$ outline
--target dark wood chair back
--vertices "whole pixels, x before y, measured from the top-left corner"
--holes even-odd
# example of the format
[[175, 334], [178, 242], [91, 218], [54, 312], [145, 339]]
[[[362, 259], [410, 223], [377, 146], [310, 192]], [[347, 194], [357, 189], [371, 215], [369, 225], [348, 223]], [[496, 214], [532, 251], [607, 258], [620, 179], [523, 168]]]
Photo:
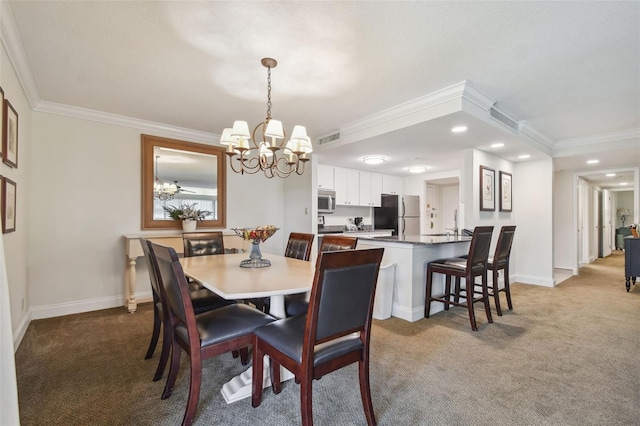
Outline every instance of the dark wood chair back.
[[499, 268], [509, 261], [510, 255], [511, 250], [516, 228], [516, 226], [502, 226], [497, 242], [492, 262], [494, 266]]
[[307, 315], [285, 318], [255, 330], [252, 406], [256, 407], [260, 404], [262, 395], [263, 360], [265, 354], [271, 357], [271, 373], [273, 390], [276, 394], [280, 392], [280, 364], [292, 372], [300, 384], [302, 425], [312, 425], [312, 380], [353, 363], [358, 363], [361, 398], [368, 425], [375, 425], [375, 418], [370, 391], [369, 368], [369, 352], [373, 306], [378, 275], [384, 249], [378, 249], [334, 251], [321, 252], [318, 257]]
[[186, 257], [221, 254], [225, 254], [223, 234], [219, 231], [211, 231], [209, 232], [205, 232], [183, 233], [184, 255]]
[[486, 269], [489, 255], [490, 248], [493, 229], [493, 226], [479, 226], [474, 228], [473, 236], [472, 239], [467, 257], [467, 270], [474, 270], [479, 268]]
[[148, 240], [141, 238], [140, 243], [142, 247], [149, 274], [152, 291], [154, 314], [154, 318], [152, 334], [145, 359], [151, 359], [158, 343], [161, 327], [163, 334], [161, 353], [155, 373], [153, 377], [153, 381], [157, 381], [161, 378], [166, 367], [170, 351], [171, 341], [171, 332], [170, 321], [168, 317], [168, 310], [166, 306], [162, 291], [159, 284], [156, 260], [150, 249], [150, 243]]
[[335, 251], [340, 250], [348, 250], [355, 249], [357, 244], [357, 237], [353, 237], [340, 235], [327, 235], [323, 236], [321, 246], [320, 244], [319, 252]]
[[306, 328], [308, 332], [303, 347], [303, 363], [305, 355], [313, 358], [315, 345], [356, 332], [360, 332], [363, 342], [367, 340], [371, 321], [375, 290], [383, 249], [371, 249], [367, 250], [346, 250], [335, 252], [321, 252], [309, 301], [310, 307]]
[[313, 242], [315, 236], [314, 234], [291, 232], [289, 237], [284, 256], [308, 261], [310, 256]]
[[272, 317], [246, 305], [236, 303], [220, 307], [196, 316], [191, 301], [189, 287], [177, 255], [173, 248], [151, 243], [150, 250], [157, 260], [159, 284], [166, 301], [166, 305], [170, 312], [170, 322], [173, 327], [170, 370], [162, 397], [166, 400], [171, 394], [179, 371], [181, 353], [184, 351], [188, 356], [191, 370], [188, 401], [182, 423], [183, 426], [191, 424], [196, 413], [202, 378], [202, 361], [225, 352], [238, 351], [243, 364], [248, 363], [248, 348], [252, 342], [254, 329], [273, 321]]

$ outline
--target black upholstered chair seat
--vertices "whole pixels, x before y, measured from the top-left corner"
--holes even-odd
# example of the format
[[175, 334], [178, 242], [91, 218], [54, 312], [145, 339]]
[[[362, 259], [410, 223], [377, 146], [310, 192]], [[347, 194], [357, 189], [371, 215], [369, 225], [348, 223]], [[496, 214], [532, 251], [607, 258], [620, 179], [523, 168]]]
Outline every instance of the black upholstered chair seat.
[[[306, 316], [303, 315], [295, 317], [281, 319], [254, 330], [254, 334], [266, 343], [278, 348], [289, 357], [299, 363], [302, 362], [302, 353], [306, 320]], [[316, 345], [314, 349], [314, 366], [320, 365], [350, 352], [362, 349], [363, 344], [359, 335], [346, 336], [323, 344]]]
[[200, 289], [190, 291], [191, 300], [195, 314], [199, 314], [211, 310], [237, 303], [232, 300], [227, 300], [204, 288]]
[[286, 303], [286, 313], [288, 317], [294, 316], [303, 315], [307, 313], [308, 309], [308, 302], [306, 298], [306, 293], [301, 293], [299, 294], [288, 295], [285, 297]]
[[[202, 347], [222, 342], [252, 333], [254, 329], [273, 321], [273, 318], [247, 305], [238, 303], [196, 315], [196, 321]], [[176, 333], [183, 341], [188, 342], [187, 328], [183, 325], [177, 325], [175, 331]]]
[[[434, 268], [441, 270], [449, 269], [454, 270], [461, 271], [465, 271], [467, 264], [467, 258], [450, 258], [448, 259], [442, 259], [430, 262]], [[473, 273], [481, 273], [484, 268], [484, 265], [475, 265], [471, 267]]]

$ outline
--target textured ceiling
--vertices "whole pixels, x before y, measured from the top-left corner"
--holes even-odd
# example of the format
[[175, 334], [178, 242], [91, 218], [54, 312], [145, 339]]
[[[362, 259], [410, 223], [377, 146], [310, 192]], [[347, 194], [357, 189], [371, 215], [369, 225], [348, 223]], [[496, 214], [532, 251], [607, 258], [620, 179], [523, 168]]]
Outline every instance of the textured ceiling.
[[[266, 70], [260, 64], [261, 57], [275, 57], [280, 64], [272, 72], [273, 117], [281, 119], [289, 132], [294, 124], [305, 124], [313, 139], [375, 114], [466, 80], [497, 101], [495, 105], [517, 121], [525, 121], [545, 136], [552, 146], [562, 146], [563, 141], [573, 141], [567, 155], [556, 161], [556, 167], [582, 170], [585, 164], [569, 160], [586, 149], [601, 153], [589, 139], [597, 136], [599, 145], [626, 140], [618, 155], [602, 161], [598, 168], [628, 168], [640, 164], [640, 2], [286, 2], [8, 1], [34, 83], [35, 107], [44, 110], [49, 103], [78, 107], [216, 134], [239, 118], [256, 124], [266, 116]], [[322, 160], [362, 169], [361, 158], [371, 147], [396, 159], [378, 170], [397, 174], [414, 159], [441, 166], [469, 146], [484, 146], [501, 135], [482, 126], [470, 127], [463, 146], [442, 130], [444, 122], [355, 143], [344, 151], [317, 149]]]

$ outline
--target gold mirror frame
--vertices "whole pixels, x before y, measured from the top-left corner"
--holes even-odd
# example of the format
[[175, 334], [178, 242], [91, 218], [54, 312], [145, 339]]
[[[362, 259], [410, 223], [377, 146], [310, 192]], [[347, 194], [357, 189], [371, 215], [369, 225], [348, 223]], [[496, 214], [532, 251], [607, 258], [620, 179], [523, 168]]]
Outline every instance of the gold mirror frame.
[[171, 229], [182, 230], [182, 223], [177, 220], [159, 220], [153, 218], [155, 170], [154, 148], [159, 147], [212, 155], [216, 157], [217, 170], [218, 220], [203, 220], [198, 222], [198, 228], [226, 228], [226, 174], [225, 151], [224, 147], [220, 147], [171, 139], [142, 134], [142, 143], [142, 230], [159, 229], [167, 230]]

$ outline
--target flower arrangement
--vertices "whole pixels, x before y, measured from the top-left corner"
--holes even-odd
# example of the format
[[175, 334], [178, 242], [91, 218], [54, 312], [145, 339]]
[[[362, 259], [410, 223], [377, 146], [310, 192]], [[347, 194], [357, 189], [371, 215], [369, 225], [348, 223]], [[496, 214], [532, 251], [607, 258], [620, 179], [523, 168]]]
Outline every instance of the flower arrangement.
[[279, 228], [273, 225], [268, 225], [264, 226], [259, 226], [255, 228], [231, 228], [238, 236], [255, 244], [266, 241], [270, 237], [276, 232]]
[[163, 210], [167, 211], [170, 217], [175, 220], [192, 220], [199, 221], [213, 214], [211, 211], [205, 210], [201, 210], [196, 208], [197, 202], [192, 204], [184, 204], [178, 207], [174, 206], [163, 206]]

